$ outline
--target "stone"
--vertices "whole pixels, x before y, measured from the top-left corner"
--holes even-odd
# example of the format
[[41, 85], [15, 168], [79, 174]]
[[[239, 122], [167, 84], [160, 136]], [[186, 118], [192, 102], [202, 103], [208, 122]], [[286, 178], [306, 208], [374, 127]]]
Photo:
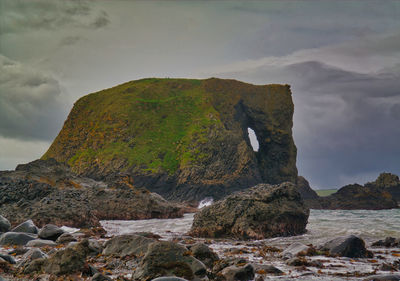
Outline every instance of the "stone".
[[256, 273], [264, 275], [262, 274], [266, 274], [281, 275], [284, 274], [282, 273], [284, 272], [272, 265], [258, 264], [252, 264]]
[[35, 249], [30, 249], [29, 251], [24, 254], [20, 262], [21, 266], [23, 266], [32, 261], [33, 260], [40, 259], [44, 259], [48, 258], [48, 255], [43, 252], [39, 249], [33, 248]]
[[400, 247], [400, 239], [398, 238], [391, 237], [387, 237], [383, 240], [380, 240], [373, 243], [372, 246], [381, 247], [388, 247], [386, 248], [395, 247]]
[[132, 255], [138, 256], [143, 255], [147, 252], [148, 246], [156, 240], [148, 238], [140, 235], [131, 234], [129, 235], [124, 235], [116, 236], [105, 243], [103, 253], [105, 255], [125, 256]]
[[34, 240], [37, 238], [35, 235], [27, 233], [9, 232], [5, 233], [0, 236], [0, 245], [19, 245], [23, 246], [27, 244], [29, 241]]
[[244, 281], [253, 280], [255, 276], [255, 272], [253, 266], [249, 264], [241, 266], [234, 265], [224, 268], [221, 273], [227, 281]]
[[58, 237], [62, 235], [64, 232], [64, 230], [63, 230], [57, 226], [52, 224], [47, 224], [40, 230], [38, 234], [39, 238], [47, 240], [51, 240], [56, 241]]
[[321, 247], [321, 250], [328, 251], [330, 255], [334, 255], [352, 258], [369, 258], [373, 257], [372, 252], [368, 251], [365, 246], [365, 242], [359, 237], [352, 235], [344, 236], [336, 238], [328, 242]]
[[146, 253], [135, 272], [133, 278], [141, 280], [151, 280], [151, 279], [163, 276], [176, 276], [191, 280], [195, 278], [202, 278], [206, 276], [207, 271], [205, 266], [202, 262], [191, 256], [189, 250], [182, 245], [167, 241], [158, 241], [149, 245]]
[[4, 254], [0, 254], [0, 258], [4, 259], [6, 261], [11, 264], [16, 264], [16, 261], [13, 256]]
[[20, 224], [14, 228], [13, 227], [12, 232], [20, 232], [36, 234], [38, 233], [38, 229], [35, 224], [34, 224], [32, 220], [28, 220]]
[[203, 243], [197, 243], [189, 248], [195, 258], [199, 260], [205, 264], [208, 268], [212, 268], [215, 262], [219, 260], [219, 258], [217, 254], [211, 249], [206, 245]]
[[305, 255], [310, 248], [310, 247], [299, 242], [295, 242], [285, 249], [281, 254], [281, 256], [285, 259], [289, 259], [294, 257], [298, 255], [304, 253]]
[[102, 253], [103, 249], [103, 245], [98, 241], [94, 239], [88, 239], [89, 243], [88, 247], [89, 247], [90, 254], [94, 255], [98, 255], [98, 254]]
[[57, 238], [56, 243], [61, 244], [65, 244], [70, 242], [74, 242], [78, 240], [71, 234], [69, 233], [65, 233], [63, 234]]
[[165, 277], [159, 277], [152, 280], [150, 281], [188, 281], [188, 280], [181, 278], [172, 276], [169, 276]]
[[297, 235], [305, 233], [309, 214], [309, 210], [305, 205], [295, 185], [288, 182], [277, 185], [260, 184], [247, 190], [230, 195], [223, 200], [216, 202], [212, 205], [204, 208], [195, 214], [193, 224], [189, 234], [196, 237], [226, 238], [247, 239], [263, 239], [272, 237]]
[[92, 278], [91, 281], [111, 281], [114, 280], [100, 273], [96, 273]]
[[90, 252], [89, 245], [89, 241], [86, 239], [72, 247], [68, 247], [62, 250], [60, 250], [47, 259], [43, 265], [42, 270], [47, 273], [57, 275], [71, 274], [73, 273], [80, 272], [84, 269], [86, 262], [86, 257]]
[[32, 240], [27, 243], [26, 246], [29, 247], [53, 247], [57, 245], [54, 241], [50, 240], [36, 239], [37, 240]]
[[10, 231], [11, 227], [11, 225], [9, 221], [4, 217], [0, 215], [0, 233], [2, 232], [6, 232]]

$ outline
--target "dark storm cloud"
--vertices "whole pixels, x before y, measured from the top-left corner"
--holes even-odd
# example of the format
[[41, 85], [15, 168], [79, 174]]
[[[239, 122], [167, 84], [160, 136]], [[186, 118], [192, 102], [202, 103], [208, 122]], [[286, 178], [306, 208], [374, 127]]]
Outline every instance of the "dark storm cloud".
[[29, 139], [34, 140], [49, 140], [55, 137], [61, 126], [65, 115], [65, 106], [62, 101], [61, 92], [58, 81], [46, 75], [0, 55], [0, 137], [12, 138], [25, 140]]
[[318, 188], [337, 187], [361, 179], [365, 181], [383, 171], [400, 172], [400, 147], [397, 142], [400, 138], [400, 72], [359, 73], [346, 70], [315, 61], [305, 61], [298, 63], [274, 66], [270, 64], [239, 72], [227, 74], [223, 76], [236, 77], [260, 84], [271, 82], [287, 83], [291, 85], [295, 107], [294, 126], [295, 141], [298, 148], [298, 165], [300, 173], [310, 177], [313, 185]]
[[90, 2], [82, 0], [67, 0], [57, 1], [37, 0], [33, 1], [29, 0], [0, 0], [1, 8], [0, 13], [1, 17], [0, 34], [9, 34], [29, 31], [32, 30], [54, 30], [62, 27], [91, 28], [98, 28], [106, 26], [109, 22], [108, 15], [104, 10], [95, 10], [90, 6]]

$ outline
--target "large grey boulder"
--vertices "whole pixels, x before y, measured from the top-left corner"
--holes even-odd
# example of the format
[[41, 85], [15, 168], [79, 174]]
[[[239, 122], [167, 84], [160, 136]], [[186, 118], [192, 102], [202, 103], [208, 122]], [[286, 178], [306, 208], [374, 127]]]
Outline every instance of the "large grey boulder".
[[368, 251], [365, 246], [365, 242], [359, 237], [352, 235], [344, 236], [336, 238], [328, 242], [321, 247], [321, 250], [328, 251], [330, 255], [334, 255], [352, 258], [369, 258], [373, 256], [372, 252]]
[[263, 239], [271, 237], [296, 235], [305, 233], [309, 214], [309, 209], [305, 206], [296, 186], [288, 182], [277, 185], [260, 184], [247, 190], [230, 195], [223, 200], [217, 202], [210, 206], [204, 208], [195, 215], [190, 234], [197, 237], [223, 237], [243, 239]]
[[123, 256], [132, 255], [138, 256], [143, 255], [147, 252], [148, 246], [156, 240], [148, 238], [140, 235], [132, 234], [130, 235], [123, 235], [117, 236], [107, 241], [104, 246], [103, 255], [113, 255], [123, 257]]
[[204, 263], [208, 268], [212, 268], [214, 264], [214, 262], [218, 261], [219, 259], [218, 255], [211, 249], [206, 245], [203, 243], [198, 243], [190, 247], [190, 250], [193, 256], [197, 259]]
[[246, 281], [253, 280], [255, 276], [254, 268], [252, 265], [248, 264], [247, 265], [241, 266], [234, 265], [227, 267], [222, 270], [221, 275], [224, 276], [225, 280], [228, 281]]
[[53, 247], [57, 245], [54, 241], [50, 240], [36, 239], [37, 240], [32, 240], [27, 243], [26, 246], [29, 247]]
[[12, 232], [20, 232], [36, 234], [38, 233], [38, 229], [35, 224], [34, 224], [32, 220], [28, 220], [24, 222], [12, 229]]
[[2, 234], [0, 237], [0, 245], [25, 245], [30, 241], [36, 239], [36, 236], [32, 234], [26, 233], [10, 232], [9, 232]]
[[306, 253], [310, 248], [310, 247], [299, 242], [295, 242], [285, 249], [281, 254], [281, 256], [285, 259], [289, 259], [294, 257], [302, 253]]
[[191, 280], [195, 278], [202, 278], [206, 276], [207, 271], [205, 266], [202, 262], [191, 256], [189, 250], [182, 245], [176, 243], [165, 241], [159, 241], [150, 244], [146, 253], [135, 272], [133, 278], [140, 280], [150, 280], [154, 278], [165, 276], [176, 276]]
[[58, 237], [62, 235], [64, 232], [64, 230], [63, 230], [57, 226], [52, 224], [47, 224], [40, 230], [38, 234], [39, 238], [47, 240], [51, 240], [56, 241]]
[[48, 258], [48, 255], [43, 252], [40, 249], [34, 248], [32, 249], [31, 249], [23, 255], [18, 265], [20, 267], [25, 267], [29, 265], [32, 261], [39, 259], [44, 259]]
[[4, 217], [0, 215], [0, 232], [6, 232], [10, 231], [11, 227], [11, 225], [9, 221]]

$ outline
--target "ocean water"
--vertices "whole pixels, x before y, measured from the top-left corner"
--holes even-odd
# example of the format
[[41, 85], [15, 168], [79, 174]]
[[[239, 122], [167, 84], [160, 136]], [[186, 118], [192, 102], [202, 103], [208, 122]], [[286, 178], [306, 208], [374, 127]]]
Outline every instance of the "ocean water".
[[[400, 249], [370, 248], [377, 255], [384, 256], [382, 260], [338, 258], [325, 257], [321, 256], [312, 257], [309, 259], [322, 261], [325, 267], [322, 269], [309, 267], [306, 271], [287, 266], [283, 260], [277, 256], [272, 256], [267, 259], [258, 257], [254, 253], [254, 247], [262, 245], [274, 246], [282, 249], [295, 242], [300, 242], [317, 246], [339, 236], [354, 234], [364, 239], [368, 247], [373, 242], [389, 236], [400, 238], [400, 209], [374, 211], [364, 210], [311, 210], [306, 234], [290, 237], [280, 237], [257, 241], [243, 242], [228, 240], [213, 240], [209, 246], [215, 250], [219, 256], [226, 257], [229, 250], [236, 248], [247, 250], [248, 254], [241, 255], [254, 263], [272, 264], [287, 274], [283, 276], [265, 276], [263, 280], [363, 280], [363, 277], [344, 277], [339, 274], [355, 273], [360, 274], [389, 274], [378, 269], [383, 262], [390, 263], [397, 259], [393, 251], [400, 251]], [[185, 214], [184, 218], [174, 219], [157, 219], [134, 221], [102, 221], [101, 223], [109, 236], [137, 232], [148, 231], [159, 234], [165, 239], [184, 238], [192, 225], [194, 214]], [[196, 239], [200, 241], [206, 241], [203, 239]]]
[[[302, 241], [317, 245], [338, 236], [353, 234], [362, 237], [366, 242], [370, 242], [387, 237], [387, 236], [400, 237], [400, 209], [372, 211], [368, 210], [311, 210], [306, 234], [298, 236], [283, 238], [280, 237], [266, 240], [274, 244], [287, 244], [296, 241]], [[122, 221], [118, 220], [110, 221], [101, 221], [102, 225], [109, 235], [114, 235], [145, 231], [156, 233], [164, 237], [179, 236], [185, 235], [190, 229], [193, 219], [194, 214], [185, 214], [183, 218], [175, 219], [157, 219], [130, 221]]]

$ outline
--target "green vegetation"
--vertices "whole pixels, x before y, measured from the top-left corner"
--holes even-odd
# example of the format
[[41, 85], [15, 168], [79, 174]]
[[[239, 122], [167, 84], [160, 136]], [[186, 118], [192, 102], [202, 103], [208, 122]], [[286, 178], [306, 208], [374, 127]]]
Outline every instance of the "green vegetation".
[[326, 189], [324, 190], [315, 190], [318, 195], [319, 196], [323, 197], [328, 196], [338, 191], [336, 190], [338, 189]]
[[[79, 148], [67, 158], [69, 164], [80, 169], [85, 169], [94, 163], [101, 164], [107, 164], [117, 159], [139, 167], [145, 171], [156, 172], [160, 169], [172, 174], [180, 167], [207, 157], [195, 148], [197, 143], [207, 141], [207, 135], [211, 126], [217, 126], [221, 125], [217, 112], [211, 104], [210, 99], [201, 84], [201, 80], [178, 79], [144, 79], [130, 82], [86, 96], [77, 101], [59, 137], [61, 142], [63, 135], [67, 134], [72, 146]], [[50, 148], [43, 158], [51, 157], [58, 152], [54, 148]]]

